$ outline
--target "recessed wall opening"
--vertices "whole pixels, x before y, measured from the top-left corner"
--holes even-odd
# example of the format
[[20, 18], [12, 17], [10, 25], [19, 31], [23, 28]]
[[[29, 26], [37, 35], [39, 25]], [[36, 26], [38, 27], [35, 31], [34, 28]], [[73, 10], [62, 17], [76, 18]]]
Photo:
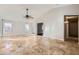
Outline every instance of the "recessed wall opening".
[[65, 41], [69, 41], [78, 42], [78, 15], [65, 15], [64, 18], [64, 39]]
[[43, 23], [37, 23], [37, 35], [43, 36]]

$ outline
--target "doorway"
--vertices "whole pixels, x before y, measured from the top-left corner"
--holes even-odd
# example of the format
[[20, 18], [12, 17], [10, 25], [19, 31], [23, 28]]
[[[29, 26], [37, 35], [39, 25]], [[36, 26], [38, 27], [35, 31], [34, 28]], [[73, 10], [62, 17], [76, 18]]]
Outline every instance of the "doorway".
[[43, 28], [43, 23], [37, 23], [37, 35], [43, 36], [43, 31], [42, 26]]
[[78, 15], [65, 15], [64, 18], [64, 37], [65, 41], [71, 41], [78, 42]]

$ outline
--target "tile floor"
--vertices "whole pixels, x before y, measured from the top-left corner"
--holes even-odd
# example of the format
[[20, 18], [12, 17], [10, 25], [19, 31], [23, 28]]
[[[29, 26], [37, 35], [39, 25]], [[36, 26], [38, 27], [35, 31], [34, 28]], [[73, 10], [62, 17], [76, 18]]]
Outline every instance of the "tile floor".
[[79, 55], [79, 45], [78, 44], [74, 42], [70, 42], [66, 41], [65, 42], [60, 40], [47, 38], [42, 37], [38, 36], [32, 36], [24, 37], [26, 36], [22, 37], [24, 36], [21, 36], [17, 37], [4, 37], [0, 39], [0, 55]]

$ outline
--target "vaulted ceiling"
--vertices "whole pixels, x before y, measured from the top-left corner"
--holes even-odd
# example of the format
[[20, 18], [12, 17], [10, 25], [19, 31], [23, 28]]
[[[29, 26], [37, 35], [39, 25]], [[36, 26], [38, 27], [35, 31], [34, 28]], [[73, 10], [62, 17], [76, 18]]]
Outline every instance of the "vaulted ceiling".
[[40, 17], [41, 15], [54, 8], [63, 6], [65, 5], [59, 4], [4, 4], [0, 5], [0, 18], [2, 18], [10, 20], [23, 20], [24, 19], [25, 11], [26, 13], [26, 8], [29, 8], [29, 14], [35, 18], [35, 19]]

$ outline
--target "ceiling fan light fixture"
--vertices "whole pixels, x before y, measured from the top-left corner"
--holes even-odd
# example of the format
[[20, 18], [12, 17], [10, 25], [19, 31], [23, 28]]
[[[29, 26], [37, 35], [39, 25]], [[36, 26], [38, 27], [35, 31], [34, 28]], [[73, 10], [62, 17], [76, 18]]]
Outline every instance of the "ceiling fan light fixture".
[[29, 9], [27, 7], [26, 11], [27, 15], [26, 13], [25, 18], [29, 19], [33, 19], [33, 17], [29, 15], [28, 16], [28, 11]]

